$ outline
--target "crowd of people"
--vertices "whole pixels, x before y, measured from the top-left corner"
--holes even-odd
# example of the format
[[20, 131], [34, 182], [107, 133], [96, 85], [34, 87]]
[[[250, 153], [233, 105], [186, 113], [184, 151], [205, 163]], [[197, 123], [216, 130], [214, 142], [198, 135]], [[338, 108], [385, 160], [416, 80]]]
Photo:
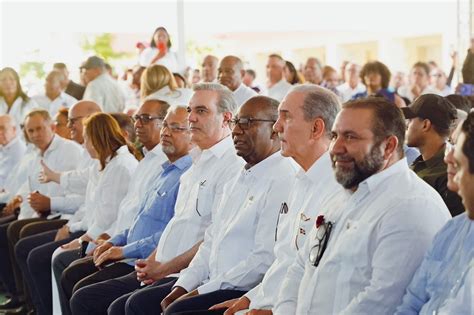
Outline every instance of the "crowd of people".
[[254, 86], [255, 70], [245, 68], [239, 56], [205, 56], [201, 70], [191, 76], [177, 72], [177, 63], [166, 28], [158, 27], [149, 45], [143, 45], [137, 64], [130, 72], [128, 91], [111, 75], [106, 63], [100, 56], [91, 56], [81, 64], [81, 84], [71, 81], [66, 64], [57, 62], [45, 80], [45, 94], [29, 97], [22, 87], [18, 73], [8, 66], [0, 71], [0, 289], [8, 298], [0, 307], [0, 313], [13, 314], [279, 314], [474, 314], [474, 129], [473, 96], [466, 92], [474, 82], [474, 40], [463, 65], [463, 82], [455, 88], [451, 86], [456, 60], [448, 75], [433, 62], [416, 62], [407, 79], [401, 72], [393, 75], [381, 61], [370, 61], [362, 66], [352, 62], [344, 63], [339, 71], [311, 56], [300, 70], [277, 54], [268, 55], [266, 86]]

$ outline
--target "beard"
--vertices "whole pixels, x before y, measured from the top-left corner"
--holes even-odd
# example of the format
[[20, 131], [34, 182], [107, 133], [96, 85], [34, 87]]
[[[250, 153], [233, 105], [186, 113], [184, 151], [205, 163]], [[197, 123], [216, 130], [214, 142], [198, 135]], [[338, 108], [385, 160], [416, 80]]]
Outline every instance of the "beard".
[[[368, 154], [359, 161], [355, 160], [349, 155], [334, 155], [332, 163], [336, 179], [344, 188], [349, 189], [356, 187], [363, 181], [374, 174], [381, 170], [384, 160], [383, 154], [380, 149], [379, 145], [374, 145]], [[353, 165], [351, 168], [347, 167], [340, 167], [336, 166], [336, 161], [341, 160], [347, 161], [353, 159]]]
[[166, 154], [174, 154], [176, 152], [176, 148], [172, 145], [163, 145], [162, 143], [162, 151]]

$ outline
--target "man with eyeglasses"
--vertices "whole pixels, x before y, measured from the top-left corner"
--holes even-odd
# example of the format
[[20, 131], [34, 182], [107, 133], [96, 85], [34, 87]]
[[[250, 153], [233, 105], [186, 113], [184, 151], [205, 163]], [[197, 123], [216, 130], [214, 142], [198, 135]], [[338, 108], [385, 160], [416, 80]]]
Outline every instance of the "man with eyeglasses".
[[474, 191], [472, 190], [474, 177], [474, 114], [471, 113], [463, 123], [456, 130], [456, 146], [448, 152], [445, 158], [449, 170], [448, 185], [449, 189], [459, 194], [466, 208], [466, 212], [450, 220], [437, 234], [430, 248], [407, 289], [402, 303], [397, 309], [396, 315], [423, 314], [473, 314], [474, 310], [473, 299], [474, 277], [474, 252], [473, 248], [474, 228]]
[[330, 131], [335, 118], [340, 108], [340, 104], [336, 95], [328, 90], [313, 84], [305, 84], [293, 88], [286, 96], [279, 107], [279, 116], [273, 128], [278, 133], [281, 143], [281, 155], [292, 158], [300, 167], [287, 204], [282, 206], [275, 230], [275, 243], [274, 250], [275, 260], [265, 275], [261, 283], [238, 300], [231, 300], [216, 306], [212, 309], [228, 308], [224, 314], [232, 314], [243, 310], [263, 314], [271, 314], [282, 281], [290, 265], [300, 248], [302, 248], [319, 212], [323, 210], [319, 207], [325, 200], [338, 200], [342, 203], [346, 198], [343, 188], [338, 184], [333, 175], [328, 149], [330, 141]]
[[410, 170], [403, 155], [403, 145], [406, 126], [401, 111], [386, 100], [379, 98], [367, 98], [346, 103], [337, 116], [331, 132], [330, 154], [336, 179], [351, 197], [334, 212], [331, 199], [324, 205], [304, 246], [299, 252], [284, 279], [273, 314], [392, 314], [400, 303], [406, 288], [434, 236], [451, 216], [441, 198], [433, 189]]
[[[103, 313], [109, 308], [111, 313], [118, 314], [125, 312], [125, 305], [129, 297], [135, 290], [140, 289], [137, 294], [143, 292], [147, 297], [143, 303], [144, 307], [149, 303], [159, 299], [148, 300], [147, 290], [154, 290], [164, 288], [165, 292], [161, 299], [171, 291], [172, 285], [176, 280], [176, 276], [179, 272], [187, 267], [201, 245], [206, 228], [211, 224], [211, 213], [220, 202], [223, 194], [223, 186], [234, 178], [240, 172], [244, 161], [237, 156], [230, 135], [229, 121], [237, 107], [230, 91], [224, 86], [214, 83], [203, 83], [194, 85], [194, 93], [187, 108], [192, 141], [196, 146], [190, 153], [193, 158], [193, 164], [187, 172], [181, 177], [179, 191], [177, 197], [174, 216], [167, 225], [161, 236], [156, 249], [145, 259], [136, 260], [135, 267], [136, 271], [122, 277], [95, 284], [77, 292], [85, 295], [91, 302], [84, 306], [91, 313]], [[164, 124], [178, 132], [182, 132], [181, 126], [170, 124]], [[151, 305], [156, 314], [156, 303]], [[93, 291], [85, 290], [93, 287]]]

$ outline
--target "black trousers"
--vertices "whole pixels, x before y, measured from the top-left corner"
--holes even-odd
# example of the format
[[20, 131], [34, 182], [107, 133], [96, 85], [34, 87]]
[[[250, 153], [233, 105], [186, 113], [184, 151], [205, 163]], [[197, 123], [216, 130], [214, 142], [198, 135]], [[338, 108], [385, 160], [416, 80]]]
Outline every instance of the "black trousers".
[[3, 284], [3, 288], [7, 294], [12, 295], [16, 293], [16, 286], [11, 263], [9, 252], [7, 231], [10, 223], [16, 220], [16, 216], [13, 215], [9, 216], [0, 218], [0, 280]]
[[225, 309], [213, 311], [208, 311], [209, 307], [222, 302], [232, 299], [239, 298], [244, 295], [247, 291], [231, 290], [220, 290], [180, 300], [174, 302], [165, 310], [164, 315], [168, 315], [187, 314], [224, 314]]
[[63, 271], [61, 278], [61, 285], [62, 289], [65, 294], [66, 299], [70, 300], [73, 296], [74, 292], [89, 285], [119, 277], [126, 275], [133, 271], [134, 267], [126, 263], [118, 262], [99, 270], [94, 264], [92, 257], [86, 257], [75, 261]]
[[[72, 233], [69, 237], [63, 240], [55, 242], [54, 240], [57, 230], [52, 230], [25, 237], [20, 240], [15, 247], [15, 253], [18, 264], [22, 273], [26, 289], [29, 291], [33, 305], [38, 315], [48, 314], [52, 314], [52, 307], [51, 302], [52, 298], [51, 283], [51, 258], [54, 251], [60, 246], [67, 243], [76, 238], [81, 236], [83, 232]], [[51, 222], [40, 223], [44, 229], [46, 224]]]
[[[94, 284], [80, 289], [74, 293], [71, 303], [72, 314], [103, 314], [107, 313], [116, 315], [121, 314], [125, 314], [125, 306], [128, 298], [132, 295], [146, 290], [147, 288], [159, 286], [169, 283], [169, 288], [165, 290], [166, 294], [170, 292], [172, 286], [178, 278], [171, 277], [163, 279], [150, 286], [142, 287], [136, 277], [136, 272], [132, 272], [124, 276]], [[159, 297], [154, 296], [155, 306], [155, 313], [159, 312]]]

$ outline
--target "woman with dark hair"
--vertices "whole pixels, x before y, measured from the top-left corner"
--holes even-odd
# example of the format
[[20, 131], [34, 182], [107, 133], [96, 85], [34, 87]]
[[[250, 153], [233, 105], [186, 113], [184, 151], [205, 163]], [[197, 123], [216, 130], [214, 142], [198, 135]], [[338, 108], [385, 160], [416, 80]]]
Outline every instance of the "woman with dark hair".
[[372, 61], [374, 62], [369, 62], [364, 65], [360, 73], [360, 77], [363, 83], [366, 87], [368, 91], [354, 95], [353, 99], [356, 99], [371, 96], [376, 96], [383, 97], [389, 101], [393, 103], [398, 107], [405, 107], [406, 105], [402, 98], [397, 94], [393, 92], [388, 89], [391, 75], [390, 71], [386, 65], [378, 61]]
[[147, 67], [150, 65], [157, 64], [162, 65], [166, 67], [172, 72], [177, 72], [178, 68], [177, 56], [174, 52], [170, 51], [171, 46], [172, 46], [169, 34], [164, 27], [158, 27], [153, 34], [150, 43], [150, 47], [144, 49], [140, 55], [139, 60], [139, 64], [142, 66]]
[[35, 101], [30, 99], [23, 90], [20, 83], [20, 79], [18, 73], [13, 68], [7, 67], [0, 70], [0, 114], [8, 114], [14, 117], [17, 124], [22, 122], [29, 111], [38, 106]]
[[294, 65], [289, 61], [285, 61], [284, 73], [286, 81], [292, 85], [298, 84], [302, 84], [303, 80], [301, 76], [297, 71]]

